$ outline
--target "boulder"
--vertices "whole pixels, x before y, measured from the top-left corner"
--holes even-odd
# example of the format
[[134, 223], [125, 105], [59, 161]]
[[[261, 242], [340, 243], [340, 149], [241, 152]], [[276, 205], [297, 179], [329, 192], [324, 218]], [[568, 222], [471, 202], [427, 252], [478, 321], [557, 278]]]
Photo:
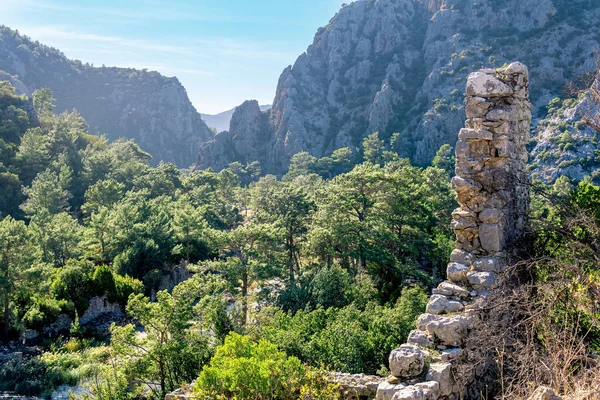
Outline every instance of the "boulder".
[[389, 366], [392, 375], [397, 377], [408, 378], [414, 377], [419, 375], [423, 372], [425, 365], [425, 354], [419, 347], [408, 344], [403, 344], [397, 349], [391, 351], [389, 358]]

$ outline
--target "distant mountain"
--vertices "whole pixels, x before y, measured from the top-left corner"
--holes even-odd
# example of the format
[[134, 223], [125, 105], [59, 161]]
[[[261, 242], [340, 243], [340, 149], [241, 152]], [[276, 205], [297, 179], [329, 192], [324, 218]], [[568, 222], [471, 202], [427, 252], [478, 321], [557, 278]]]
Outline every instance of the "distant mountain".
[[[342, 8], [327, 25], [317, 31], [313, 43], [280, 77], [266, 133], [263, 123], [253, 125], [261, 132], [242, 130], [203, 146], [199, 159], [200, 166], [222, 168], [230, 161], [225, 155], [247, 160], [257, 154], [265, 172], [285, 172], [291, 155], [304, 150], [320, 158], [341, 147], [357, 147], [367, 135], [377, 131], [386, 140], [397, 131], [401, 138], [394, 143], [396, 150], [420, 164], [429, 164], [439, 146], [447, 143], [454, 145], [460, 128], [464, 125], [464, 87], [469, 73], [484, 67], [498, 67], [517, 60], [529, 65], [535, 119], [544, 118], [548, 101], [563, 94], [565, 85], [573, 78], [596, 67], [592, 53], [600, 48], [600, 1], [592, 0], [358, 0]], [[245, 143], [234, 153], [218, 146], [231, 146], [236, 142]], [[252, 138], [261, 138], [261, 143], [254, 142]]]
[[0, 26], [0, 80], [10, 80], [19, 91], [29, 93], [41, 87], [50, 87], [56, 99], [56, 112], [76, 108], [88, 122], [91, 133], [105, 133], [110, 140], [121, 137], [132, 138], [146, 151], [152, 155], [154, 165], [160, 161], [171, 162], [180, 167], [187, 167], [196, 162], [200, 144], [212, 139], [213, 135], [189, 100], [185, 89], [176, 78], [171, 78], [143, 69], [94, 67], [76, 60], [70, 60], [58, 50], [40, 44], [6, 27]]
[[[202, 120], [211, 128], [215, 129], [219, 132], [224, 131], [229, 129], [231, 119], [237, 107], [214, 115], [208, 114], [201, 114]], [[259, 105], [261, 111], [266, 111], [270, 109], [272, 105]]]

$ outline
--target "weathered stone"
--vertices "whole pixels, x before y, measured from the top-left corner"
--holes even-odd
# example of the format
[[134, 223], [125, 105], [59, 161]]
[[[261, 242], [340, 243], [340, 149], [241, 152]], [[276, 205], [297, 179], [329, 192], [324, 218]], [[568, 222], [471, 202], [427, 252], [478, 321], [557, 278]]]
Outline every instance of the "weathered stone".
[[486, 272], [500, 272], [502, 268], [501, 266], [502, 264], [501, 260], [497, 257], [483, 257], [473, 262], [473, 267], [475, 271]]
[[428, 324], [437, 319], [438, 317], [432, 314], [426, 313], [420, 315], [417, 319], [416, 324], [417, 329], [421, 330], [422, 331], [427, 331], [427, 328]]
[[441, 294], [447, 296], [454, 296], [462, 298], [465, 298], [469, 296], [469, 291], [464, 288], [456, 284], [452, 283], [448, 281], [445, 281], [439, 284], [437, 288], [433, 290], [438, 292], [434, 294]]
[[464, 307], [462, 303], [458, 301], [450, 300], [444, 295], [432, 295], [430, 298], [426, 308], [426, 312], [436, 315], [458, 312], [463, 311]]
[[450, 256], [450, 260], [451, 262], [455, 262], [469, 266], [473, 260], [475, 257], [470, 253], [460, 249], [454, 249], [451, 254]]
[[469, 269], [466, 265], [454, 262], [448, 264], [447, 269], [447, 275], [448, 279], [454, 282], [462, 282], [466, 281], [466, 275]]
[[389, 365], [391, 374], [398, 377], [407, 378], [418, 376], [422, 373], [425, 365], [425, 354], [419, 347], [408, 344], [403, 344], [397, 349], [391, 351], [389, 358]]
[[391, 384], [386, 381], [380, 383], [377, 389], [376, 396], [376, 400], [392, 400], [395, 394], [400, 391], [406, 387], [406, 385], [402, 383], [396, 384]]
[[435, 381], [439, 383], [439, 394], [442, 396], [448, 396], [454, 392], [454, 381], [452, 373], [452, 364], [448, 363], [436, 363], [430, 365], [426, 376], [426, 380]]
[[498, 224], [481, 224], [479, 227], [479, 238], [481, 245], [483, 249], [489, 252], [497, 252], [503, 250], [504, 246], [504, 234], [500, 225]]
[[493, 97], [505, 97], [510, 96], [515, 92], [512, 88], [491, 74], [489, 74], [482, 72], [476, 72], [470, 74], [467, 81], [467, 94], [470, 96], [477, 96], [486, 98]]
[[479, 220], [484, 223], [489, 224], [495, 224], [499, 223], [501, 219], [504, 215], [501, 209], [484, 209], [479, 215]]
[[459, 176], [452, 177], [452, 187], [457, 191], [477, 192], [483, 187], [480, 183], [470, 180], [468, 180]]
[[480, 272], [472, 271], [467, 274], [467, 278], [469, 282], [473, 287], [478, 288], [488, 288], [492, 286], [496, 283], [496, 274], [492, 272]]
[[424, 382], [409, 386], [404, 388], [394, 394], [391, 400], [437, 400], [439, 396], [439, 384], [436, 382]]
[[417, 329], [410, 331], [407, 341], [407, 343], [419, 346], [426, 348], [430, 348], [433, 347], [433, 343], [431, 339], [428, 334], [424, 331]]
[[509, 63], [508, 67], [502, 69], [498, 72], [509, 75], [512, 74], [521, 74], [525, 77], [523, 78], [528, 78], [529, 74], [527, 66], [523, 64], [520, 62], [514, 62], [510, 64]]
[[471, 323], [470, 318], [463, 316], [459, 316], [445, 317], [439, 316], [427, 324], [426, 331], [430, 334], [443, 345], [450, 346], [461, 346], [465, 341], [470, 324]]
[[487, 130], [482, 129], [478, 130], [474, 129], [463, 128], [460, 131], [458, 136], [459, 140], [467, 141], [474, 140], [493, 140], [493, 133]]

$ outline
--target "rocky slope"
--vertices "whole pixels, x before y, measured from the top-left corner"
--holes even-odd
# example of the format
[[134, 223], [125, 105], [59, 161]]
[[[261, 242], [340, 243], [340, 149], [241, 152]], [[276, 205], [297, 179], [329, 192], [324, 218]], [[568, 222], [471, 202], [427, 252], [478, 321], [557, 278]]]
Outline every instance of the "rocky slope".
[[92, 133], [105, 133], [109, 139], [116, 139], [120, 137], [133, 138], [143, 149], [151, 154], [156, 165], [161, 160], [174, 163], [180, 167], [186, 167], [196, 162], [198, 150], [201, 143], [212, 139], [213, 135], [191, 103], [184, 88], [176, 78], [165, 77], [156, 72], [123, 68], [94, 67], [75, 60], [70, 60], [57, 50], [33, 41], [5, 27], [0, 28], [0, 80], [10, 79], [18, 90], [28, 93], [45, 86], [51, 89], [56, 99], [56, 111], [77, 109], [87, 121]]
[[[600, 144], [598, 140], [600, 133], [600, 99], [594, 91], [581, 92], [577, 99], [555, 100], [549, 104], [549, 117], [539, 122], [532, 152], [532, 161], [530, 165], [533, 177], [548, 183], [552, 183], [559, 177], [564, 175], [577, 180], [582, 180], [588, 175], [596, 183], [600, 182]], [[600, 89], [600, 82], [596, 82], [595, 86]]]
[[[231, 119], [237, 107], [217, 114], [201, 114], [202, 120], [211, 128], [215, 129], [219, 132], [224, 131], [229, 129], [230, 125]], [[266, 111], [272, 107], [269, 105], [260, 105], [260, 111]]]
[[[549, 100], [561, 94], [566, 83], [575, 76], [594, 67], [593, 50], [600, 47], [600, 2], [588, 0], [360, 0], [342, 8], [327, 26], [319, 29], [311, 46], [281, 75], [269, 121], [269, 145], [262, 151], [264, 143], [256, 143], [250, 138], [263, 136], [247, 131], [248, 139], [235, 134], [231, 140], [248, 143], [237, 156], [247, 158], [257, 153], [265, 171], [284, 172], [288, 161], [295, 152], [307, 151], [316, 156], [323, 156], [342, 146], [358, 146], [364, 137], [377, 130], [385, 139], [395, 132], [402, 133], [396, 150], [422, 164], [428, 163], [441, 145], [447, 143], [454, 145], [464, 117], [463, 95], [465, 79], [469, 73], [482, 67], [497, 67], [517, 59], [530, 67], [534, 115], [541, 117]], [[222, 155], [226, 152], [217, 149], [228, 141], [203, 147], [215, 152], [201, 154], [204, 166], [223, 167]]]

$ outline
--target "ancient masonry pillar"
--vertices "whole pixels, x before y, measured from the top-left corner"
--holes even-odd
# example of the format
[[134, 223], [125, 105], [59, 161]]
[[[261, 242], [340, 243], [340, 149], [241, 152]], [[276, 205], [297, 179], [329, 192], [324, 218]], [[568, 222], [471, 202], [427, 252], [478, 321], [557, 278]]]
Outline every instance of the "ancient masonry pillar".
[[531, 105], [528, 99], [528, 70], [523, 64], [516, 62], [504, 68], [481, 70], [470, 75], [467, 82], [466, 127], [460, 131], [456, 149], [456, 175], [452, 181], [460, 207], [453, 212], [452, 226], [456, 236], [456, 246], [447, 269], [447, 280], [434, 289], [425, 313], [418, 318], [417, 329], [410, 333], [407, 343], [390, 353], [390, 368], [392, 376], [378, 386], [377, 400], [430, 399], [459, 399], [463, 388], [453, 375], [453, 363], [458, 363], [465, 354], [464, 345], [472, 327], [476, 305], [486, 298], [488, 289], [494, 285], [498, 275], [510, 261], [519, 240], [523, 238], [528, 221], [528, 175], [526, 171], [527, 153], [525, 146], [528, 142], [531, 119]]

